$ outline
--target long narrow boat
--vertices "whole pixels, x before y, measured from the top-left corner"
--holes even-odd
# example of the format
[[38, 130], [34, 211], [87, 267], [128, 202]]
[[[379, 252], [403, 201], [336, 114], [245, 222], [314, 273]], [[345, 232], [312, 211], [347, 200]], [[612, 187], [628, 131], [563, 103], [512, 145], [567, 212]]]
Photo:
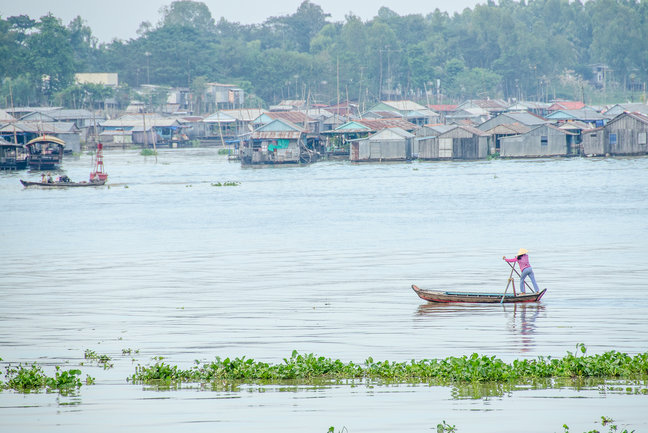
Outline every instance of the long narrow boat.
[[412, 289], [416, 292], [419, 297], [429, 302], [442, 303], [513, 303], [536, 302], [540, 300], [547, 290], [545, 289], [538, 293], [517, 293], [517, 296], [510, 293], [503, 294], [498, 293], [463, 292], [430, 290], [422, 289], [415, 285], [412, 285]]
[[57, 187], [63, 188], [72, 187], [88, 187], [101, 186], [105, 184], [107, 180], [99, 180], [88, 182], [89, 181], [77, 182], [63, 182], [59, 181], [51, 182], [44, 182], [26, 181], [21, 179], [20, 181], [24, 187], [29, 187], [33, 186], [38, 187], [52, 188]]

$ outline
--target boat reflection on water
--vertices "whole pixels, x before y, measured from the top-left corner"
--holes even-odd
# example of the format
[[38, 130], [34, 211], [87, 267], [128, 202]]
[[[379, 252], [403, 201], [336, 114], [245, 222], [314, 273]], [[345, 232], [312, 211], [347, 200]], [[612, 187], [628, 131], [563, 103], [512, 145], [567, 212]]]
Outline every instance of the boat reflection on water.
[[[509, 340], [513, 346], [518, 346], [521, 353], [532, 352], [535, 346], [535, 336], [537, 328], [537, 319], [545, 309], [545, 305], [537, 303], [491, 304], [451, 303], [426, 303], [418, 306], [415, 315], [419, 317], [423, 316], [442, 320], [435, 324], [452, 327], [461, 326], [461, 323], [473, 323], [480, 316], [483, 323], [490, 323], [487, 330], [484, 326], [479, 327], [480, 332], [489, 332], [494, 336], [506, 329], [512, 336], [513, 342]], [[506, 322], [492, 321], [493, 317], [499, 316], [503, 311]], [[491, 335], [484, 338], [490, 339]]]
[[520, 336], [521, 348], [521, 352], [530, 352], [535, 345], [534, 336], [536, 329], [536, 320], [545, 307], [541, 304], [529, 305], [531, 304], [514, 304], [512, 305], [503, 305], [503, 309], [509, 316], [508, 328], [512, 334]]

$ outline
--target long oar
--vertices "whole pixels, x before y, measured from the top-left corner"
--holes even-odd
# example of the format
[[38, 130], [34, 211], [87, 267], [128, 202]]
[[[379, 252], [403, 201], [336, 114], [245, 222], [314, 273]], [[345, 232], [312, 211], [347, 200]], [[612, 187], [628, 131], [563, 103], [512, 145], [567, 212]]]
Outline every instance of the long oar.
[[513, 289], [513, 292], [514, 296], [516, 295], [515, 290], [515, 285], [514, 281], [512, 277], [514, 269], [514, 265], [513, 264], [512, 268], [505, 290], [505, 291], [500, 301], [500, 304], [502, 304], [506, 296], [507, 290], [508, 292], [509, 285], [512, 285]]
[[[505, 262], [510, 266], [511, 266], [513, 272], [514, 271], [521, 279], [521, 274], [515, 269], [514, 265], [509, 262]], [[536, 291], [535, 290], [531, 288], [531, 286], [527, 283], [529, 282], [524, 281], [524, 284], [532, 293]]]

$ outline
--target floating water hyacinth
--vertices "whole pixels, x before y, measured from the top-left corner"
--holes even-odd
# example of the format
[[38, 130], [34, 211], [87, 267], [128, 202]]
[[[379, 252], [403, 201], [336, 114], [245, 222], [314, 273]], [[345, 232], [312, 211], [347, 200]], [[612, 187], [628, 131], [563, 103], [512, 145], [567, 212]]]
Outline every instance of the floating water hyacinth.
[[495, 357], [475, 354], [467, 356], [404, 362], [374, 361], [371, 357], [363, 363], [345, 362], [311, 354], [302, 355], [294, 351], [290, 358], [285, 358], [283, 363], [273, 364], [255, 361], [244, 357], [231, 359], [217, 357], [214, 362], [200, 363], [188, 369], [184, 369], [161, 362], [150, 366], [136, 366], [136, 372], [128, 379], [141, 383], [153, 383], [157, 381], [195, 382], [226, 381], [274, 381], [293, 380], [306, 381], [325, 379], [331, 380], [356, 379], [383, 380], [397, 382], [423, 382], [427, 381], [468, 382], [511, 381], [524, 379], [557, 378], [634, 378], [648, 375], [648, 352], [632, 356], [612, 350], [599, 355], [577, 355], [570, 352], [564, 357], [559, 359], [541, 357], [531, 360], [517, 360], [507, 363]]

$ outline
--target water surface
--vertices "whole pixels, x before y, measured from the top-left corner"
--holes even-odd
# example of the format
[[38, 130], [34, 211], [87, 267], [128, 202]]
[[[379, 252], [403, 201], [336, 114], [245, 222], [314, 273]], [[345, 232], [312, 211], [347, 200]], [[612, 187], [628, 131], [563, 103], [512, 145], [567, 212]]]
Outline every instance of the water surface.
[[[248, 387], [236, 392], [193, 390], [156, 391], [125, 381], [138, 363], [149, 364], [154, 356], [187, 368], [197, 359], [240, 356], [276, 363], [296, 350], [359, 363], [368, 357], [398, 361], [479, 353], [507, 360], [562, 355], [584, 342], [590, 354], [613, 350], [635, 353], [648, 351], [648, 318], [646, 246], [648, 242], [648, 158], [506, 160], [353, 165], [347, 162], [322, 162], [308, 166], [245, 168], [210, 149], [161, 150], [157, 162], [134, 151], [106, 151], [105, 158], [110, 187], [54, 190], [23, 189], [18, 178], [40, 178], [39, 172], [0, 173], [1, 224], [0, 355], [5, 364], [36, 361], [51, 369], [56, 365], [78, 366], [86, 349], [113, 357], [114, 368], [107, 370], [86, 363], [81, 370], [97, 379], [96, 385], [83, 387], [77, 397], [0, 392], [0, 425], [11, 431], [85, 431], [91, 429], [130, 431], [326, 431], [330, 425], [352, 431], [429, 431], [444, 419], [462, 431], [560, 431], [566, 422], [572, 431], [592, 430], [602, 414], [642, 432], [648, 424], [643, 413], [647, 397], [597, 387], [518, 391], [483, 399], [456, 398], [451, 388], [420, 385], [303, 387]], [[430, 305], [419, 299], [409, 286], [476, 291], [503, 291], [511, 269], [500, 258], [513, 255], [520, 247], [527, 248], [540, 286], [549, 290], [539, 305]], [[92, 164], [89, 155], [65, 158], [62, 169], [73, 180], [86, 180]], [[212, 186], [225, 181], [241, 182], [237, 187]]]

